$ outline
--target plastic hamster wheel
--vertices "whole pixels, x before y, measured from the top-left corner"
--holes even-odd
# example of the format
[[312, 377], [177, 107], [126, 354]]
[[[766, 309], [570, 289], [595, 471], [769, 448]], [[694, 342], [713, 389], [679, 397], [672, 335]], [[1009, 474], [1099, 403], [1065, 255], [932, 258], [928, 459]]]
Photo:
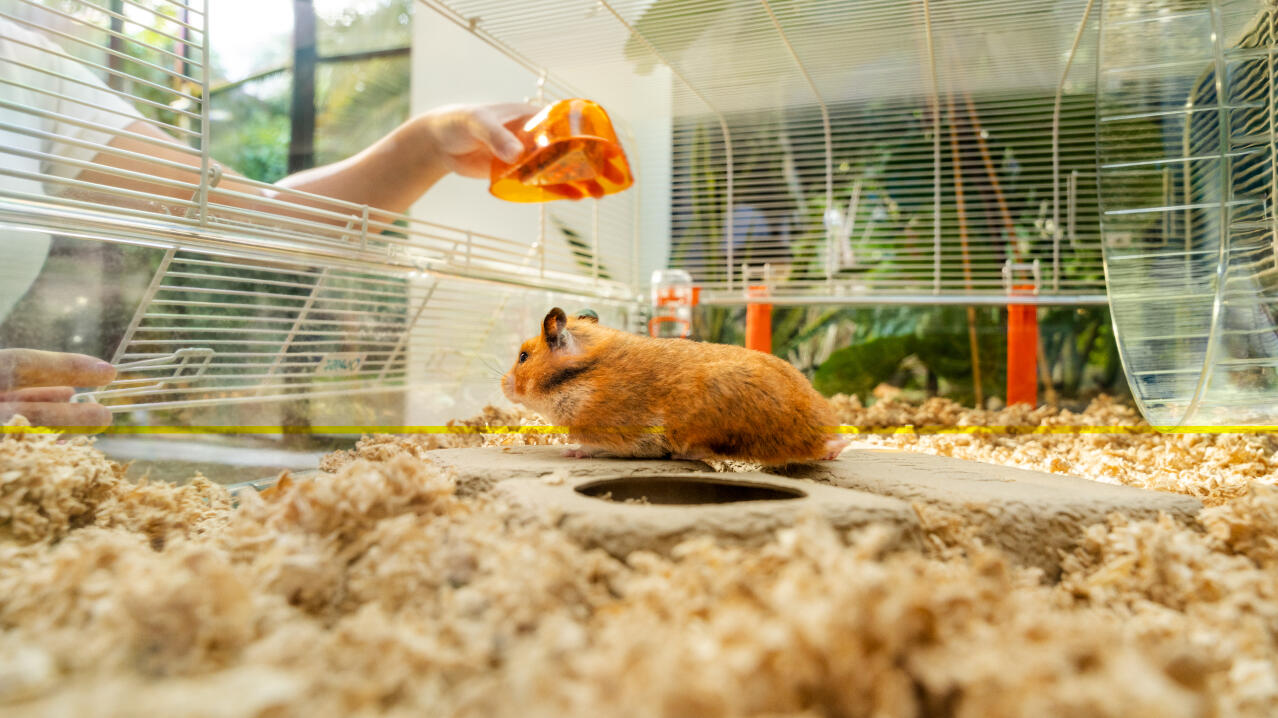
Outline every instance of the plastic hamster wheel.
[[1098, 164], [1105, 271], [1118, 348], [1135, 398], [1145, 417], [1155, 426], [1278, 425], [1278, 216], [1275, 212], [1278, 158], [1275, 154], [1276, 107], [1275, 8], [1258, 0], [1103, 0], [1100, 16], [1097, 69]]

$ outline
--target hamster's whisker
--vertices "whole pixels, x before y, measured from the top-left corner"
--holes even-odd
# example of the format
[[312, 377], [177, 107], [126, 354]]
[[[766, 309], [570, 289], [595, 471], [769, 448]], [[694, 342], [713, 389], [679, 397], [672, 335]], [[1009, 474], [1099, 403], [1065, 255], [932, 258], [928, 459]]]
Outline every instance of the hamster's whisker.
[[490, 363], [486, 358], [481, 358], [480, 363], [485, 373], [489, 375], [500, 379], [504, 374], [504, 372]]
[[499, 366], [494, 358], [486, 356], [480, 358], [481, 362], [491, 373], [491, 375], [499, 380], [505, 376], [505, 370]]

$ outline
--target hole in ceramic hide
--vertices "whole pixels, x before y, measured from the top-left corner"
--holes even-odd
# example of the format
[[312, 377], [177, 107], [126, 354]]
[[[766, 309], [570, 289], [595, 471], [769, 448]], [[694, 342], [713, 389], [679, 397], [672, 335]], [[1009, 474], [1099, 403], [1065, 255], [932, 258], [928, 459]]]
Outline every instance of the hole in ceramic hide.
[[801, 499], [807, 495], [800, 490], [758, 483], [709, 478], [702, 476], [632, 476], [590, 482], [576, 487], [576, 491], [587, 496], [615, 502], [637, 502], [666, 505], [692, 505]]

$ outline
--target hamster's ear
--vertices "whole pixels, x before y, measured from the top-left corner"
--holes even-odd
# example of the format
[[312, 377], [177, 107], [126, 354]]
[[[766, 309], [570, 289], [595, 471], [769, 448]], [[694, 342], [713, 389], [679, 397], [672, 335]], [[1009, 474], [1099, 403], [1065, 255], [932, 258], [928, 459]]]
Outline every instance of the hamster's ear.
[[567, 320], [566, 314], [561, 308], [555, 307], [543, 319], [543, 331], [542, 336], [548, 346], [552, 349], [557, 349], [564, 345], [567, 338], [566, 326]]
[[577, 320], [582, 320], [597, 324], [599, 320], [597, 313], [590, 309], [582, 309], [577, 311], [575, 316]]

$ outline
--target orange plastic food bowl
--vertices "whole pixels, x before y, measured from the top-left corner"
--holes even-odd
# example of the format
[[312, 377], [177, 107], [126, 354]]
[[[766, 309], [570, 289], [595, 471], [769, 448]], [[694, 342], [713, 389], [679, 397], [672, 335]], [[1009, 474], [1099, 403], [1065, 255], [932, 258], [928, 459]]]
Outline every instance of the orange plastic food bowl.
[[490, 192], [496, 197], [513, 202], [542, 202], [560, 199], [598, 198], [624, 190], [633, 184], [633, 178], [625, 156], [608, 116], [598, 104], [588, 100], [576, 98], [560, 101], [545, 108], [519, 126], [507, 125], [524, 145], [525, 150], [515, 162], [510, 164], [494, 158], [491, 170]]

